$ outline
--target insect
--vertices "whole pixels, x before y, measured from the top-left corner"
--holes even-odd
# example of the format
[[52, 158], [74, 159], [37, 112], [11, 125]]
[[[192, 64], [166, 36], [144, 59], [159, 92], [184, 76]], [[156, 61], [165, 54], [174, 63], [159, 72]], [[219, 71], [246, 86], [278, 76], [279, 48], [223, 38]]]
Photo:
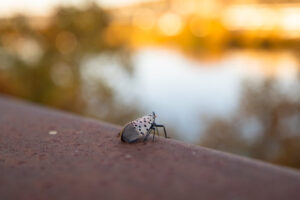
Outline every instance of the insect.
[[145, 142], [153, 130], [153, 140], [154, 141], [155, 134], [156, 132], [159, 137], [158, 127], [163, 127], [164, 131], [165, 138], [168, 138], [166, 131], [166, 129], [164, 125], [156, 124], [155, 121], [156, 116], [154, 112], [150, 114], [142, 117], [130, 122], [126, 124], [119, 134], [120, 138], [121, 136], [121, 141], [128, 143], [134, 143], [143, 140]]

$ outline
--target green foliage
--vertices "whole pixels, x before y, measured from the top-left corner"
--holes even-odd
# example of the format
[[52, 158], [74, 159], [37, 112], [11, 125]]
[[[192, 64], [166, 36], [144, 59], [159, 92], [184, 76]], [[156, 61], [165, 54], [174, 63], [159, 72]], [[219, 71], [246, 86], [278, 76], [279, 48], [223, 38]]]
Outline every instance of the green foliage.
[[[92, 4], [83, 9], [72, 7], [61, 7], [51, 16], [47, 18], [30, 18], [22, 16], [18, 16], [7, 19], [2, 19], [0, 24], [0, 92], [27, 99], [39, 103], [48, 105], [66, 110], [89, 115], [86, 111], [89, 106], [87, 99], [83, 97], [82, 85], [83, 83], [81, 71], [83, 61], [88, 57], [96, 56], [108, 51], [112, 55], [117, 55], [122, 58], [121, 63], [126, 69], [130, 69], [130, 65], [128, 53], [120, 42], [112, 46], [106, 43], [105, 37], [110, 21], [109, 14], [96, 5]], [[95, 86], [106, 90], [98, 90], [95, 99], [104, 98], [108, 99], [107, 102], [113, 102], [115, 98], [111, 88], [103, 81], [99, 80]], [[105, 116], [109, 121], [121, 122], [109, 116]], [[124, 110], [123, 115], [120, 112], [120, 116], [127, 115], [126, 113], [131, 113]]]
[[[300, 131], [299, 127], [300, 117], [300, 107], [299, 94], [294, 92], [289, 95], [283, 93], [277, 88], [275, 80], [270, 79], [265, 81], [260, 84], [246, 83], [245, 85], [240, 107], [235, 114], [227, 119], [213, 119], [208, 122], [208, 127], [200, 143], [205, 146], [233, 153], [235, 153], [275, 163], [300, 168]], [[298, 82], [298, 87], [300, 86]]]

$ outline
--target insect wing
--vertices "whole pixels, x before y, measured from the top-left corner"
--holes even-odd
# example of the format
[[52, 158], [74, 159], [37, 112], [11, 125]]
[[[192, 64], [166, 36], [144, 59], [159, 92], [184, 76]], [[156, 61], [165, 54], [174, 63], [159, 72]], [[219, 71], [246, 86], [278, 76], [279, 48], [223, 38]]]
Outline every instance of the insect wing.
[[154, 121], [154, 119], [152, 115], [148, 115], [143, 117], [142, 117], [135, 120], [131, 122], [133, 126], [136, 130], [136, 131], [142, 135], [146, 135], [151, 127]]
[[135, 127], [131, 124], [128, 124], [123, 130], [121, 134], [123, 135], [121, 135], [121, 139], [123, 142], [132, 143], [133, 143], [139, 140], [140, 138], [141, 140], [141, 135], [137, 132]]

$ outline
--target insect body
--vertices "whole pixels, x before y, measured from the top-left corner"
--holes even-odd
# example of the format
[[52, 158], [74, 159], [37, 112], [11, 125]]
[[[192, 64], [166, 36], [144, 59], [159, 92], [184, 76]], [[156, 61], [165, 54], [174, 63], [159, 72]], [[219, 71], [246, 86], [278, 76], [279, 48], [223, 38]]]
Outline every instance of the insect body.
[[159, 134], [157, 127], [162, 127], [164, 130], [165, 137], [168, 138], [165, 127], [164, 125], [160, 125], [155, 123], [156, 114], [153, 111], [151, 114], [144, 116], [126, 124], [119, 134], [120, 134], [121, 138], [122, 141], [128, 143], [133, 143], [142, 140], [146, 141], [148, 137], [151, 133], [153, 130], [153, 141], [154, 139], [156, 131], [158, 136]]

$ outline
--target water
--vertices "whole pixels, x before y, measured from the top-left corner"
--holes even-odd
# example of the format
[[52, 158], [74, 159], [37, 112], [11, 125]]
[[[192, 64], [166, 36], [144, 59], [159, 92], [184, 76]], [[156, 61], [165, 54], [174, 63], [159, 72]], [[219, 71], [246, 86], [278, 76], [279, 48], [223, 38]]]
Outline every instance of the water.
[[[275, 52], [253, 51], [233, 51], [225, 53], [221, 56], [213, 58], [207, 58], [205, 57], [197, 59], [192, 58], [170, 49], [155, 47], [150, 47], [137, 50], [133, 55], [133, 74], [129, 75], [115, 59], [111, 59], [110, 55], [103, 55], [92, 59], [85, 63], [88, 80], [98, 79], [105, 80], [115, 91], [117, 98], [136, 107], [144, 113], [155, 111], [158, 116], [158, 122], [166, 125], [170, 130], [174, 130], [179, 133], [178, 137], [183, 140], [190, 142], [197, 142], [199, 137], [206, 127], [206, 119], [217, 117], [230, 118], [239, 105], [243, 88], [243, 84], [246, 80], [250, 80], [252, 84], [257, 84], [268, 78], [274, 78], [278, 84], [278, 89], [292, 98], [295, 93], [295, 86], [298, 80], [298, 61], [292, 52], [285, 51]], [[102, 68], [96, 67], [101, 63]]]

